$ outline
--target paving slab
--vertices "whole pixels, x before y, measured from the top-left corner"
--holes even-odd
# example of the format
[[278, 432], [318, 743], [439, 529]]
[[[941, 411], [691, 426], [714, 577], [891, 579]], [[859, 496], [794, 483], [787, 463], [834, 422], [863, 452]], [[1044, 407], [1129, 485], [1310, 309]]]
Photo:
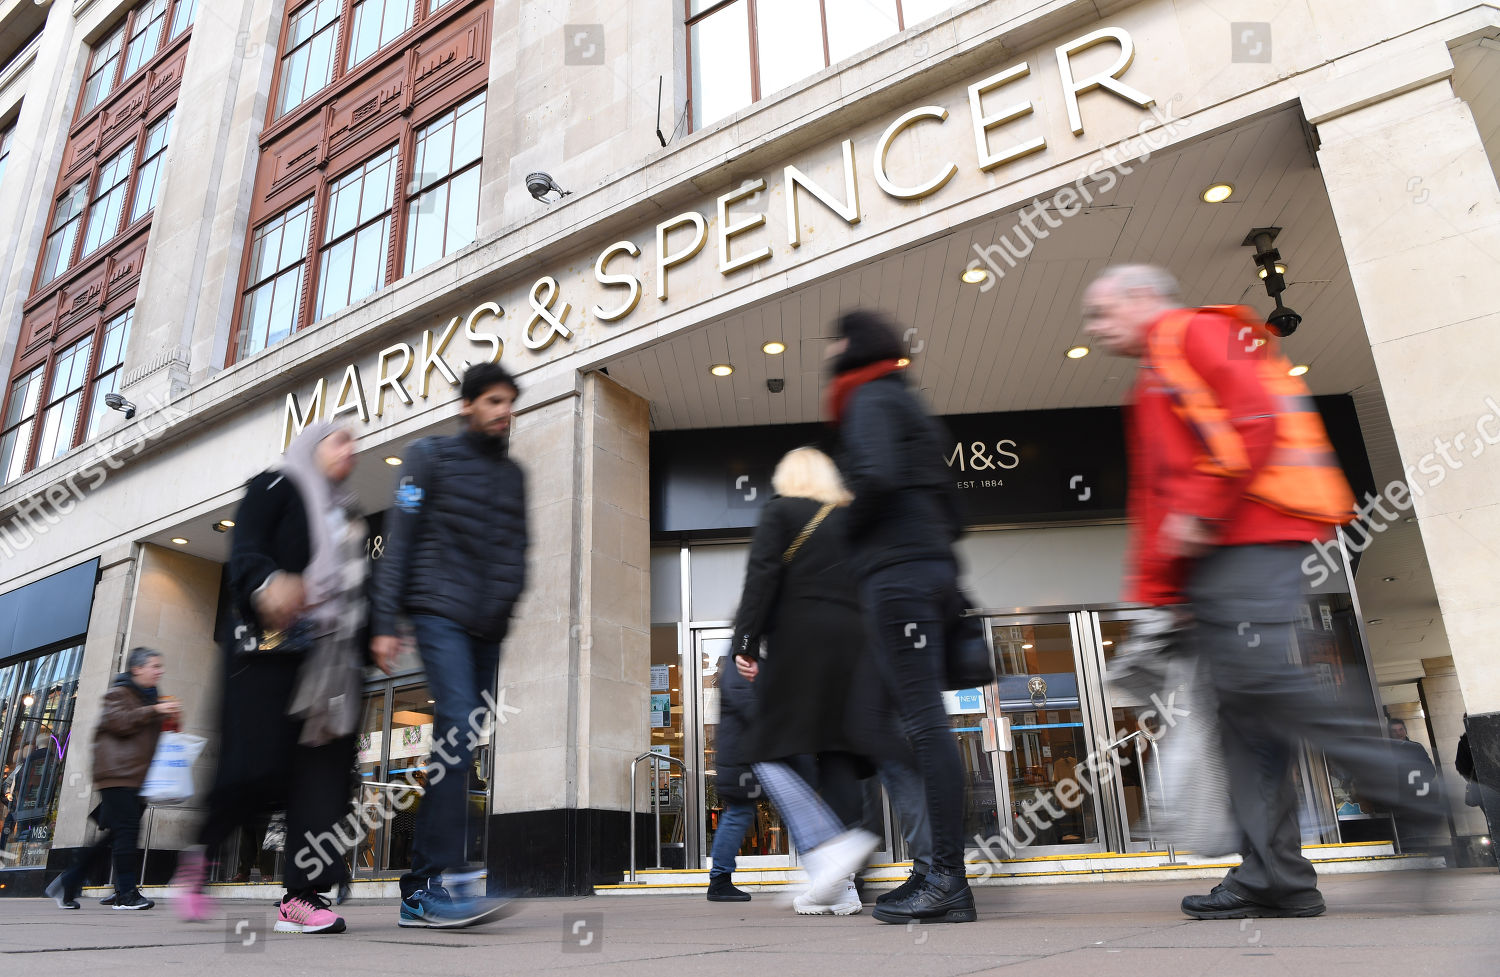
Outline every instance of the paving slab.
[[349, 927], [345, 934], [306, 936], [271, 933], [275, 907], [265, 902], [222, 902], [209, 923], [182, 924], [164, 904], [149, 912], [114, 912], [89, 900], [79, 912], [61, 912], [47, 899], [0, 899], [0, 975], [73, 977], [102, 972], [114, 977], [248, 977], [252, 975], [450, 975], [462, 977], [533, 973], [657, 977], [739, 971], [771, 977], [970, 977], [986, 974], [1038, 977], [1229, 977], [1351, 972], [1367, 977], [1495, 977], [1500, 974], [1500, 874], [1488, 869], [1330, 876], [1320, 880], [1330, 911], [1317, 919], [1190, 921], [1176, 908], [1181, 896], [1205, 889], [1202, 881], [1097, 883], [976, 890], [981, 920], [970, 925], [882, 926], [865, 913], [845, 918], [795, 916], [784, 898], [765, 896], [744, 904], [711, 904], [697, 896], [601, 897], [521, 900], [517, 914], [486, 926], [456, 931], [398, 929], [394, 901], [353, 902], [341, 908]]

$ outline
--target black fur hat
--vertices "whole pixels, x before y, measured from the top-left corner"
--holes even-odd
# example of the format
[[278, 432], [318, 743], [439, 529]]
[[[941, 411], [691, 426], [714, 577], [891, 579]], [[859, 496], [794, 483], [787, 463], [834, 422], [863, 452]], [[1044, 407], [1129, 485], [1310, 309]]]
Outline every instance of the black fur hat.
[[877, 362], [902, 358], [906, 353], [900, 334], [895, 324], [881, 312], [863, 309], [857, 309], [840, 316], [837, 325], [839, 337], [848, 339], [847, 347], [834, 361], [833, 370], [834, 374], [843, 374]]

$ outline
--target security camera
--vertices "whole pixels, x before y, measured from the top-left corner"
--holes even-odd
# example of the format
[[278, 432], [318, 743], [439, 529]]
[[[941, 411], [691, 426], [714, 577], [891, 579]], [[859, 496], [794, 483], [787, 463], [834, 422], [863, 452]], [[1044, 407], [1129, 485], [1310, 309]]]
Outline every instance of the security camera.
[[105, 396], [105, 405], [111, 409], [124, 412], [127, 420], [132, 419], [136, 411], [136, 406], [117, 393], [110, 393]]
[[1302, 317], [1294, 311], [1278, 303], [1268, 317], [1267, 324], [1271, 332], [1279, 337], [1286, 337], [1294, 333], [1302, 321]]
[[785, 382], [783, 378], [768, 378], [766, 382], [767, 388], [770, 393], [781, 393], [784, 389]]
[[556, 190], [559, 199], [571, 193], [564, 190], [547, 174], [543, 172], [535, 172], [527, 175], [525, 182], [528, 191], [537, 200], [549, 205], [552, 201], [547, 199], [547, 194]]

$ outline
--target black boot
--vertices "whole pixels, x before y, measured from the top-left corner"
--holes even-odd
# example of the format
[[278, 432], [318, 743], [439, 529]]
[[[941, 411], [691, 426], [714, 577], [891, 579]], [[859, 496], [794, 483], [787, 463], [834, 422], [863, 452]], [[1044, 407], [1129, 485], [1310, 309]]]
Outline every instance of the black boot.
[[751, 900], [751, 895], [733, 886], [729, 873], [711, 875], [707, 895], [708, 902], [743, 902]]
[[977, 919], [974, 901], [965, 876], [961, 873], [947, 874], [934, 868], [912, 894], [901, 900], [876, 905], [873, 914], [878, 921], [889, 923], [905, 923], [915, 920], [921, 923], [938, 922], [971, 922]]
[[880, 894], [875, 901], [877, 906], [893, 902], [898, 902], [913, 894], [927, 877], [925, 873], [919, 873], [913, 870], [906, 880], [896, 888]]

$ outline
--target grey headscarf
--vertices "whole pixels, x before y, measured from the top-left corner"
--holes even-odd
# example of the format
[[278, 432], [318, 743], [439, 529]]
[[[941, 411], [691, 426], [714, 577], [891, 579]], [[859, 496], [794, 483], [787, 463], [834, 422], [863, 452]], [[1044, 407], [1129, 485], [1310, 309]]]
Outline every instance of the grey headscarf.
[[365, 569], [362, 550], [364, 520], [357, 518], [353, 494], [328, 478], [317, 461], [317, 447], [340, 428], [324, 420], [310, 423], [289, 446], [281, 470], [298, 491], [306, 510], [310, 558], [302, 574], [305, 597], [304, 617], [315, 625], [317, 638], [301, 666], [288, 713], [304, 720], [300, 743], [317, 746], [353, 732], [359, 717], [361, 678], [359, 653], [356, 644]]

